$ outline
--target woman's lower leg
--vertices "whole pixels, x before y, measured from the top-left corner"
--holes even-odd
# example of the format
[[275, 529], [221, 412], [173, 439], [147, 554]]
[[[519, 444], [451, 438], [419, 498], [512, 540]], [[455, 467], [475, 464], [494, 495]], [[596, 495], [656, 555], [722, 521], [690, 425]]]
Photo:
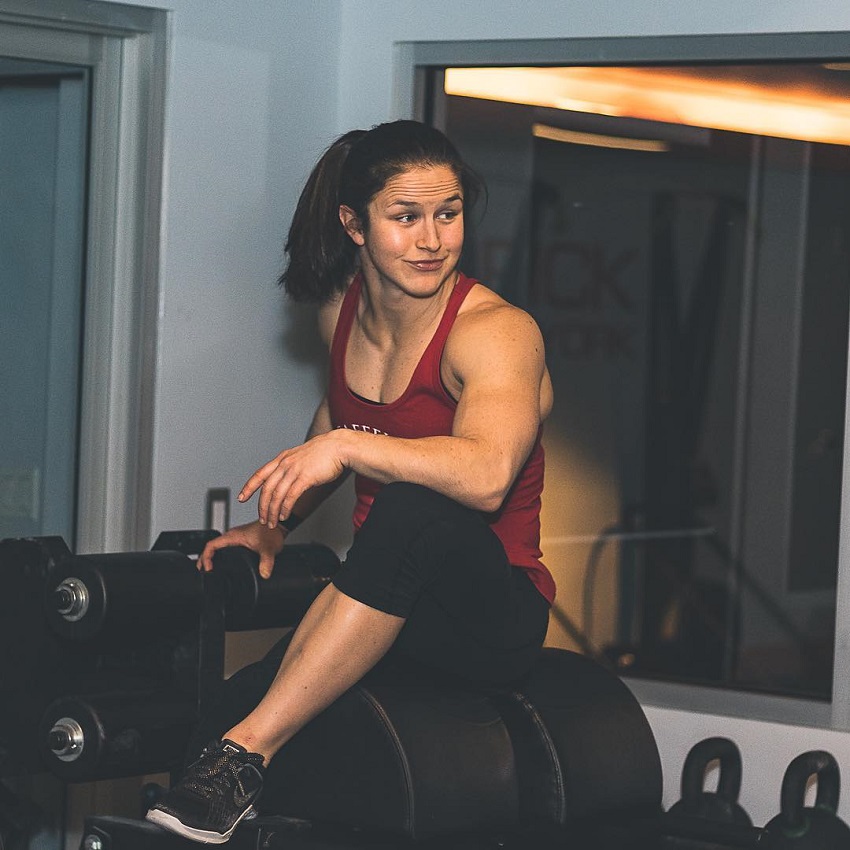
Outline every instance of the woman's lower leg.
[[266, 764], [283, 745], [308, 722], [363, 677], [390, 649], [405, 622], [404, 618], [372, 608], [346, 595], [330, 584], [318, 596], [297, 628], [274, 680], [267, 693], [252, 712], [223, 736], [245, 747], [248, 751], [263, 754]]

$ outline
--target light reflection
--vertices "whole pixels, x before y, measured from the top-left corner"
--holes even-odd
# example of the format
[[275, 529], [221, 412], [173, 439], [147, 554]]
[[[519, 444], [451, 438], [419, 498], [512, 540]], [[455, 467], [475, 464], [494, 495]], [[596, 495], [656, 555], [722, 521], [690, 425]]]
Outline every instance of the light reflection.
[[554, 141], [600, 147], [643, 151], [644, 152], [665, 152], [670, 150], [668, 143], [657, 140], [631, 138], [593, 133], [568, 130], [540, 123], [533, 123], [532, 128], [532, 135], [536, 137]]
[[740, 80], [716, 79], [708, 74], [701, 76], [693, 70], [589, 67], [553, 68], [448, 68], [445, 74], [445, 90], [448, 94], [581, 112], [633, 118], [822, 143], [850, 145], [850, 98], [809, 87], [779, 87]]

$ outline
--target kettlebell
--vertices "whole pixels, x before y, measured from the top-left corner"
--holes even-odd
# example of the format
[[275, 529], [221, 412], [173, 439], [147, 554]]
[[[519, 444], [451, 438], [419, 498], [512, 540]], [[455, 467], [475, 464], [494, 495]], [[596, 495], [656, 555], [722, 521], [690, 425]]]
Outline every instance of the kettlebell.
[[[781, 812], [764, 827], [774, 842], [768, 846], [781, 850], [850, 850], [850, 828], [836, 815], [840, 789], [840, 775], [838, 765], [834, 757], [826, 751], [809, 751], [798, 756], [789, 764], [784, 776], [781, 792]], [[814, 774], [817, 779], [816, 799], [814, 807], [804, 807], [807, 782]]]
[[[748, 814], [737, 802], [740, 790], [742, 769], [740, 752], [734, 741], [721, 737], [712, 737], [699, 742], [691, 748], [684, 762], [681, 784], [681, 799], [670, 808], [669, 814], [743, 826], [751, 826], [752, 822]], [[716, 793], [704, 790], [707, 767], [713, 761], [719, 761], [719, 775]]]

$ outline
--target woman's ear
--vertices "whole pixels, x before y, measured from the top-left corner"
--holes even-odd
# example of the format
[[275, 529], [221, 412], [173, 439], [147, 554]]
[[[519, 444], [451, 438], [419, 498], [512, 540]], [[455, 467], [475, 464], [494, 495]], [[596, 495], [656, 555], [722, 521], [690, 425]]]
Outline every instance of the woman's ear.
[[339, 217], [343, 227], [355, 244], [362, 247], [365, 243], [362, 225], [359, 218], [352, 208], [345, 205], [340, 205], [339, 210]]

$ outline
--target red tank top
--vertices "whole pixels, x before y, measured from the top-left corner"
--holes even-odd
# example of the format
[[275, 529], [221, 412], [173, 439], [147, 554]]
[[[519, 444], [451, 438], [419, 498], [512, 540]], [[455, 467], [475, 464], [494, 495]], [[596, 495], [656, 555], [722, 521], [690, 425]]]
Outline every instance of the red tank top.
[[[346, 350], [361, 293], [361, 276], [357, 276], [345, 294], [331, 345], [328, 399], [332, 426], [404, 438], [450, 435], [457, 403], [444, 388], [440, 372], [442, 353], [458, 312], [467, 294], [477, 282], [460, 274], [438, 327], [415, 369], [408, 386], [398, 399], [386, 404], [368, 401], [349, 390], [345, 374]], [[539, 520], [544, 471], [544, 456], [540, 430], [531, 452], [499, 511], [484, 515], [502, 543], [510, 563], [527, 571], [534, 584], [550, 603], [555, 599], [555, 585], [551, 574], [541, 561]], [[353, 518], [355, 530], [360, 528], [382, 484], [359, 474], [355, 476], [356, 503]]]

